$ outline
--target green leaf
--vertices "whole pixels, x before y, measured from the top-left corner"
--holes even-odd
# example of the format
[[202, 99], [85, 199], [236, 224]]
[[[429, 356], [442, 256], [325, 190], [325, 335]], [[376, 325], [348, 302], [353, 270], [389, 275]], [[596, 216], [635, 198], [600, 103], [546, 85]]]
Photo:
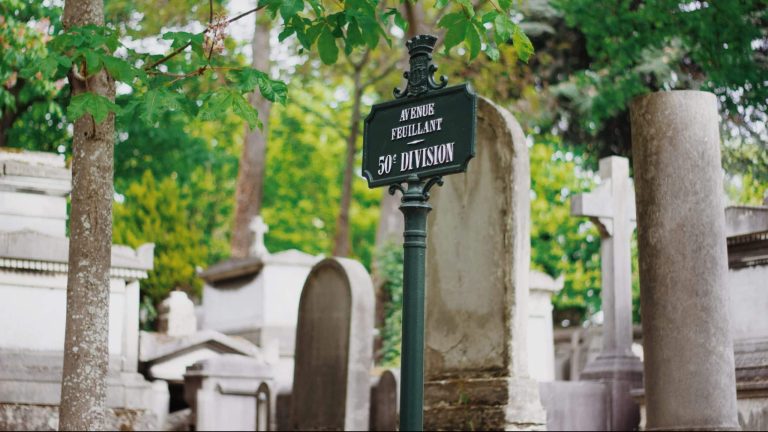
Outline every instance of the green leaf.
[[282, 42], [296, 32], [296, 30], [293, 26], [289, 25], [288, 25], [284, 27], [284, 29], [279, 33], [278, 38], [279, 42]]
[[463, 8], [466, 14], [468, 14], [470, 18], [474, 16], [475, 14], [474, 8], [470, 0], [456, 0]]
[[444, 41], [445, 48], [446, 52], [463, 41], [465, 39], [469, 22], [467, 20], [465, 16], [462, 20], [457, 21], [449, 27], [446, 33]]
[[525, 34], [519, 26], [516, 26], [514, 30], [513, 39], [513, 43], [517, 53], [519, 59], [524, 62], [527, 63], [529, 59], [534, 53], [534, 48], [529, 38]]
[[483, 15], [482, 19], [482, 23], [484, 24], [493, 22], [499, 14], [497, 11], [491, 11]]
[[257, 127], [261, 129], [263, 125], [262, 124], [258, 117], [258, 112], [242, 95], [236, 94], [232, 94], [232, 108], [234, 113], [246, 121], [251, 129], [255, 129]]
[[460, 12], [455, 12], [451, 13], [445, 15], [438, 23], [438, 27], [449, 29], [461, 21], [466, 21], [466, 15]]
[[300, 12], [304, 9], [304, 0], [282, 0], [280, 7], [280, 12], [284, 20], [287, 20]]
[[328, 65], [333, 64], [337, 61], [338, 55], [338, 48], [336, 44], [336, 39], [331, 32], [330, 27], [324, 26], [320, 34], [317, 43], [318, 52], [323, 63]]
[[347, 33], [346, 44], [352, 47], [361, 46], [365, 43], [364, 42], [362, 32], [358, 23], [355, 18], [349, 18], [349, 24], [347, 28]]
[[137, 69], [127, 62], [121, 59], [107, 55], [101, 55], [100, 59], [109, 73], [115, 80], [130, 84], [137, 75]]
[[450, 0], [436, 0], [435, 4], [435, 8], [437, 9], [441, 9], [445, 7], [449, 4]]
[[497, 43], [502, 44], [507, 43], [512, 36], [513, 31], [514, 33], [515, 26], [512, 22], [507, 16], [502, 14], [498, 14], [495, 18], [493, 22], [494, 23], [496, 39]]
[[227, 88], [221, 88], [209, 94], [197, 116], [202, 120], [217, 120], [226, 118], [226, 113], [230, 110], [245, 120], [251, 128], [261, 127], [261, 123], [258, 118], [258, 113], [242, 95], [233, 89]]
[[175, 32], [165, 32], [162, 37], [165, 40], [173, 40], [171, 48], [176, 49], [191, 43], [192, 50], [199, 55], [204, 55], [202, 47], [204, 40], [204, 35], [203, 33]]
[[102, 63], [100, 59], [100, 55], [96, 52], [92, 50], [83, 50], [82, 53], [86, 61], [87, 71], [88, 75], [93, 75], [100, 71], [102, 67]]
[[120, 107], [105, 97], [91, 92], [85, 92], [73, 96], [67, 109], [67, 115], [73, 122], [79, 120], [83, 115], [88, 114], [92, 115], [95, 122], [99, 124], [105, 120], [110, 112], [119, 113]]
[[496, 61], [500, 58], [500, 53], [498, 49], [494, 46], [490, 44], [487, 44], [486, 47], [485, 52], [492, 61]]
[[509, 11], [510, 8], [512, 3], [512, 0], [498, 0], [498, 3], [501, 8], [505, 11]]
[[477, 57], [480, 52], [482, 44], [480, 35], [478, 31], [474, 22], [472, 22], [467, 29], [467, 43], [469, 48], [470, 54], [469, 58], [471, 60]]
[[209, 94], [199, 112], [198, 117], [202, 120], [216, 120], [224, 117], [228, 109], [232, 106], [233, 100], [233, 93], [227, 89], [220, 89]]
[[[60, 63], [59, 56], [51, 52], [49, 55], [38, 62], [32, 62], [23, 69], [21, 71], [21, 76], [28, 79], [33, 78], [36, 73], [39, 71], [44, 79], [50, 79], [55, 77], [58, 67]], [[71, 67], [71, 60], [70, 65]]]
[[252, 92], [257, 86], [261, 94], [267, 99], [274, 102], [285, 104], [287, 100], [287, 86], [283, 81], [271, 79], [266, 73], [252, 68], [248, 68], [231, 73], [229, 77], [238, 83], [238, 89], [242, 92]]
[[142, 98], [142, 107], [140, 117], [148, 124], [152, 125], [156, 123], [164, 112], [174, 110], [178, 110], [183, 108], [180, 100], [181, 96], [175, 92], [169, 91], [163, 88], [158, 88], [147, 91]]

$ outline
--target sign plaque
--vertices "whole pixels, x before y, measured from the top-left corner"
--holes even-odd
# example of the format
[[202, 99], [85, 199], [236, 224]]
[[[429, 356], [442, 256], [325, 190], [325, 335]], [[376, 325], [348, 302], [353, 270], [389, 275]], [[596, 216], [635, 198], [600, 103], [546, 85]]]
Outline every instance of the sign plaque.
[[434, 41], [432, 36], [419, 36], [407, 42], [411, 56], [411, 71], [404, 74], [409, 80], [408, 86], [404, 92], [394, 90], [397, 99], [375, 105], [365, 120], [362, 175], [367, 179], [370, 188], [401, 183], [414, 175], [421, 179], [466, 171], [469, 160], [475, 155], [476, 115], [476, 95], [468, 83], [445, 88], [446, 81], [443, 76], [439, 85], [433, 81], [432, 74], [437, 68], [431, 64], [431, 52]]

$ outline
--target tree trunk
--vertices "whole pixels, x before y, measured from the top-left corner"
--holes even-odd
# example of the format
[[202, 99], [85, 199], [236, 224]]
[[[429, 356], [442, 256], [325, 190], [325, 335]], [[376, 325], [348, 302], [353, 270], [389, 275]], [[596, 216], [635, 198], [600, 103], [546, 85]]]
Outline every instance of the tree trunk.
[[349, 232], [349, 214], [351, 202], [353, 173], [355, 166], [355, 157], [357, 149], [356, 145], [359, 134], [359, 125], [361, 118], [360, 108], [363, 89], [361, 81], [361, 73], [365, 60], [359, 64], [354, 65], [354, 74], [353, 79], [354, 83], [353, 106], [350, 130], [347, 140], [345, 168], [343, 181], [339, 215], [337, 222], [334, 244], [333, 256], [345, 257], [349, 255], [351, 246]]
[[[264, 128], [251, 130], [247, 125], [240, 162], [236, 194], [236, 206], [231, 245], [231, 257], [241, 258], [248, 256], [253, 241], [253, 237], [249, 227], [252, 219], [260, 213], [262, 201], [266, 150], [271, 103], [256, 92], [250, 94], [250, 102], [257, 109]], [[252, 66], [269, 74], [270, 60], [269, 62], [270, 49], [269, 38], [270, 28], [267, 21], [260, 22], [257, 16], [252, 44]]]
[[[114, 114], [110, 114], [104, 122], [97, 125], [89, 114], [75, 122], [73, 133], [72, 185], [70, 225], [69, 265], [67, 285], [67, 306], [64, 357], [59, 426], [60, 430], [99, 430], [105, 428], [106, 386], [108, 359], [109, 272], [111, 264], [112, 204], [113, 192]], [[65, 28], [89, 24], [104, 25], [103, 0], [66, 0], [63, 20]], [[83, 82], [71, 74], [69, 79], [73, 95], [89, 91], [114, 100], [115, 86], [111, 77], [103, 70]]]

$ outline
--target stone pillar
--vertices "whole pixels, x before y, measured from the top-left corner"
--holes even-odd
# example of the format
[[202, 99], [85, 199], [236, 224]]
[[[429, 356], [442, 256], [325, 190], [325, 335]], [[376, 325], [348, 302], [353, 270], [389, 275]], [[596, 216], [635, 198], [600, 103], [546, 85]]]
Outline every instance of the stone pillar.
[[581, 379], [608, 382], [610, 389], [610, 430], [635, 430], [640, 420], [639, 408], [630, 394], [631, 389], [642, 387], [642, 363], [631, 351], [632, 340], [631, 238], [634, 230], [635, 214], [635, 203], [634, 192], [629, 175], [629, 164], [626, 158], [614, 156], [600, 159], [601, 184], [594, 192], [575, 195], [572, 200], [572, 216], [589, 216], [601, 233], [601, 256], [602, 308], [604, 315], [601, 353], [592, 361], [588, 362], [581, 375]]
[[555, 361], [552, 311], [553, 307], [551, 299], [553, 294], [561, 290], [563, 286], [563, 281], [560, 277], [556, 280], [544, 273], [534, 270], [530, 270], [530, 281], [529, 316], [527, 335], [528, 345], [528, 363], [530, 377], [540, 382], [555, 380]]
[[716, 430], [737, 429], [736, 390], [727, 283], [727, 259], [718, 112], [715, 96], [710, 93], [694, 91], [675, 91], [651, 94], [635, 99], [630, 106], [635, 174], [645, 372], [645, 390], [648, 430]]
[[124, 302], [125, 308], [123, 334], [122, 361], [122, 371], [129, 372], [137, 372], [138, 368], [139, 333], [140, 321], [139, 317], [140, 291], [139, 280], [127, 282], [125, 290], [125, 298]]

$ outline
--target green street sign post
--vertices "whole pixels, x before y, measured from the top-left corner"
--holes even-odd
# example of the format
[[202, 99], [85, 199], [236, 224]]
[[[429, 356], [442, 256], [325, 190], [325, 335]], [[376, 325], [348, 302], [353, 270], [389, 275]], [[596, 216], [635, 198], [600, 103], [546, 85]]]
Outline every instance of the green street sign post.
[[441, 75], [439, 84], [432, 77], [437, 68], [431, 61], [436, 38], [430, 35], [419, 35], [406, 42], [410, 57], [410, 71], [403, 73], [408, 82], [405, 91], [394, 90], [395, 100], [374, 105], [365, 120], [362, 175], [367, 179], [369, 187], [389, 186], [389, 193], [393, 195], [398, 189], [402, 194], [400, 209], [404, 215], [404, 230], [403, 309], [400, 430], [406, 431], [423, 429], [425, 272], [427, 222], [429, 191], [435, 184], [443, 185], [442, 175], [465, 172], [469, 161], [475, 154], [476, 116], [476, 96], [469, 83], [446, 88], [447, 79]]

